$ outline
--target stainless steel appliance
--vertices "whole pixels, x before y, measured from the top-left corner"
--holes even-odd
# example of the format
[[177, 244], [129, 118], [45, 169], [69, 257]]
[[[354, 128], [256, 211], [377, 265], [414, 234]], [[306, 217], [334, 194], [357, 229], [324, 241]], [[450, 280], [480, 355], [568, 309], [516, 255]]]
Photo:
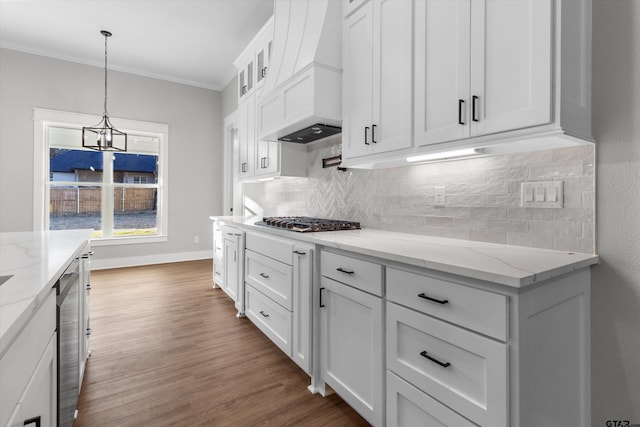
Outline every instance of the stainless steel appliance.
[[57, 309], [57, 398], [58, 427], [71, 427], [76, 415], [76, 407], [79, 391], [79, 378], [80, 356], [79, 337], [80, 319], [79, 315], [80, 303], [80, 264], [79, 259], [75, 259], [69, 266], [56, 283]]
[[361, 228], [359, 222], [318, 218], [300, 216], [296, 217], [263, 217], [262, 221], [256, 223], [256, 225], [286, 229], [291, 231], [302, 232], [334, 231], [341, 230], [353, 230]]

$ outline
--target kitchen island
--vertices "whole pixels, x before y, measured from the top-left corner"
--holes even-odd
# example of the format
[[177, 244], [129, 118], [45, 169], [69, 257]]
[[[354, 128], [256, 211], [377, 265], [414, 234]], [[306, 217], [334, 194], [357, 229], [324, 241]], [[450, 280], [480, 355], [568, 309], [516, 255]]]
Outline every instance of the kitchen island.
[[[26, 425], [32, 423], [39, 425], [71, 425], [79, 384], [81, 380], [88, 341], [84, 340], [84, 330], [79, 329], [83, 321], [88, 321], [88, 301], [81, 287], [88, 277], [88, 265], [81, 255], [87, 255], [88, 240], [92, 230], [66, 230], [62, 231], [25, 232], [0, 233], [0, 275], [5, 279], [0, 286], [0, 425]], [[58, 393], [60, 373], [68, 379], [64, 384], [76, 384], [66, 402], [57, 400], [66, 393]], [[61, 296], [58, 303], [55, 286], [60, 278]], [[65, 304], [60, 309], [61, 329], [57, 323], [57, 307], [61, 304]], [[60, 419], [61, 414], [69, 415]]]

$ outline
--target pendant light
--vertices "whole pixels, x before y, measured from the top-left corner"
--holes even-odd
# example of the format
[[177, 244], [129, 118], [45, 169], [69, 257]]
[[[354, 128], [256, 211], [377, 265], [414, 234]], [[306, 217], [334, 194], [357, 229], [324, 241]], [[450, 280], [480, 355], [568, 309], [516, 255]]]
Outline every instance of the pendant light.
[[102, 119], [99, 123], [92, 127], [82, 127], [82, 146], [88, 148], [100, 151], [127, 151], [127, 134], [116, 129], [110, 122], [107, 107], [107, 39], [113, 35], [110, 31], [103, 30], [99, 32], [105, 37], [105, 64], [104, 68], [105, 80], [104, 89], [105, 87], [104, 107], [104, 111]]

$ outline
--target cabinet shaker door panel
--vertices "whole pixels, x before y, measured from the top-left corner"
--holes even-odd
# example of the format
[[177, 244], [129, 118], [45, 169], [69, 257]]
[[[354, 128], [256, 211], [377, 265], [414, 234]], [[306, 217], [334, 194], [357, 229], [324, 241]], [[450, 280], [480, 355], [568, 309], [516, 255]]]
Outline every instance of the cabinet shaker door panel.
[[469, 76], [470, 0], [436, 0], [434, 1], [417, 1], [415, 7], [415, 121], [414, 126], [416, 146], [425, 145], [469, 137]]
[[342, 139], [343, 157], [355, 157], [371, 153], [371, 132], [373, 93], [373, 4], [371, 0], [344, 21], [343, 34], [343, 64], [344, 68], [343, 77], [343, 135]]
[[405, 0], [379, 0], [374, 4], [375, 10], [374, 15], [379, 28], [374, 33], [374, 88], [373, 117], [371, 133], [371, 141], [374, 152], [383, 152], [412, 147], [411, 135], [412, 111], [412, 20], [413, 2]]
[[472, 111], [471, 136], [481, 135], [539, 125], [551, 122], [552, 68], [552, 0], [520, 0], [516, 1], [473, 1], [471, 8], [471, 95], [476, 96]]

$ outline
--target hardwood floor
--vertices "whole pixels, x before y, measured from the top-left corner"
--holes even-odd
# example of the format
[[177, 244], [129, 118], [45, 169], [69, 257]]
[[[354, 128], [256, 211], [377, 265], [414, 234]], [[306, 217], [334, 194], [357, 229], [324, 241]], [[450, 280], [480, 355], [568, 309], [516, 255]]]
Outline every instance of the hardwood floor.
[[79, 414], [74, 427], [119, 426], [367, 426], [366, 422], [335, 394], [325, 398], [308, 392], [309, 377], [246, 318], [238, 319], [232, 302], [221, 290], [211, 288], [211, 260], [197, 261], [99, 271], [92, 272], [91, 315], [91, 356], [88, 362], [78, 405]]

